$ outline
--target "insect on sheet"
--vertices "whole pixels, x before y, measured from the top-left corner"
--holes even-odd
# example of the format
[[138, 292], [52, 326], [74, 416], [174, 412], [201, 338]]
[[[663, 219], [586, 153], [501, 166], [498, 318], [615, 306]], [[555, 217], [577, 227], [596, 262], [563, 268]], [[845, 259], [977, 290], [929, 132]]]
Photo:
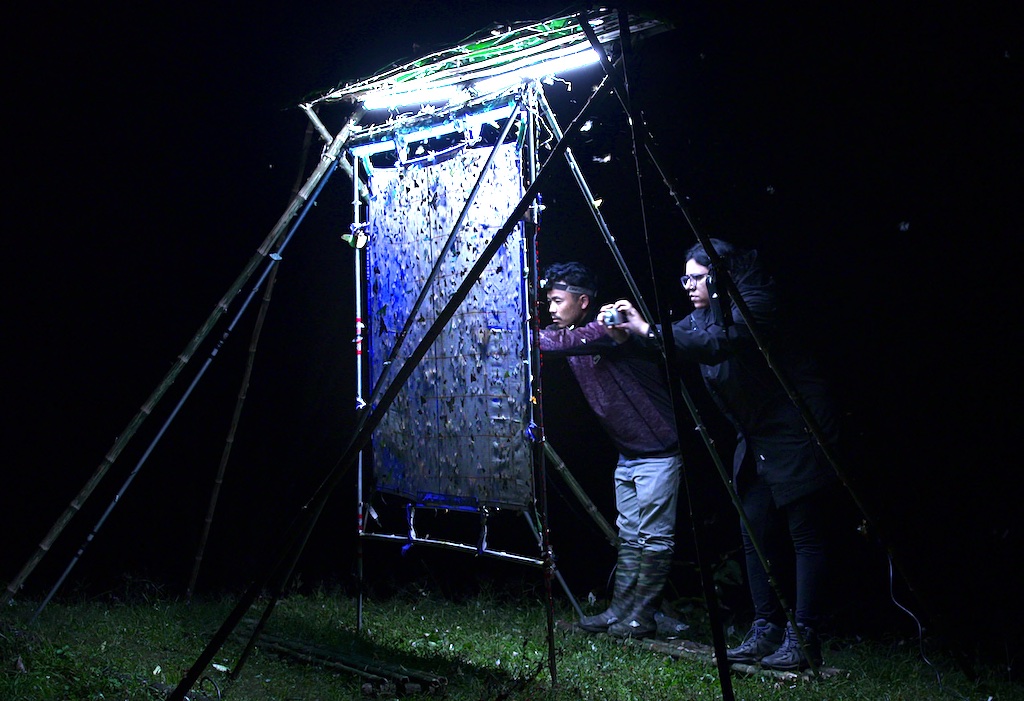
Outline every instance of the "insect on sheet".
[[[533, 501], [532, 451], [525, 435], [531, 416], [523, 234], [516, 226], [389, 408], [373, 435], [373, 460], [377, 490], [401, 495], [421, 505], [476, 508], [486, 505], [525, 508]], [[391, 382], [392, 372], [384, 372], [386, 363], [487, 160], [492, 147], [463, 149], [444, 161], [427, 165], [374, 169], [370, 178], [368, 269], [368, 334], [371, 382]], [[500, 145], [455, 238], [444, 258], [393, 364], [396, 368], [406, 360], [523, 196], [520, 156], [515, 143]]]

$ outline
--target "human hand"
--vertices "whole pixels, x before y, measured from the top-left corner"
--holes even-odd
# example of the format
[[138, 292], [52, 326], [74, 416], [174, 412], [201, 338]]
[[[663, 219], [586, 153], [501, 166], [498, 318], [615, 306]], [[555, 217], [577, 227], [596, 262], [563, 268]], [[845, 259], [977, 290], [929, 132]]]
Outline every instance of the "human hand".
[[614, 319], [625, 319], [625, 315], [617, 309], [614, 304], [605, 304], [598, 310], [598, 318], [603, 325], [606, 333], [618, 344], [626, 342], [629, 336], [629, 331], [621, 327], [620, 323], [608, 323]]
[[622, 299], [610, 304], [603, 305], [599, 312], [602, 322], [609, 317], [618, 319], [617, 323], [605, 324], [606, 330], [618, 344], [626, 341], [630, 334], [641, 335], [647, 335], [650, 326], [643, 318], [639, 311], [627, 300]]

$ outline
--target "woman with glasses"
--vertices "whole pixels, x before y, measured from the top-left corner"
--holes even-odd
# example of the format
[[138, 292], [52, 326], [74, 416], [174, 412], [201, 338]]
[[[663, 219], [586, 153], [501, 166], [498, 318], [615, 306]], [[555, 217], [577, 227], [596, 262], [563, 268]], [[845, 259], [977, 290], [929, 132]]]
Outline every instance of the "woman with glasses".
[[[700, 244], [686, 253], [685, 272], [681, 279], [694, 309], [686, 318], [672, 325], [674, 354], [678, 361], [699, 363], [704, 381], [717, 405], [738, 431], [732, 479], [746, 518], [741, 520], [748, 584], [754, 607], [754, 621], [743, 643], [726, 651], [729, 661], [790, 671], [821, 665], [821, 648], [817, 633], [822, 621], [825, 595], [827, 531], [831, 488], [838, 479], [798, 408], [767, 361], [738, 305], [730, 302], [725, 287], [739, 293], [755, 330], [777, 369], [801, 397], [829, 446], [837, 440], [837, 416], [820, 373], [790, 327], [783, 326], [773, 280], [759, 263], [756, 251], [744, 251], [714, 238], [711, 242], [726, 271], [713, 271], [711, 258]], [[771, 572], [781, 582], [791, 582], [795, 591], [795, 628], [790, 622], [757, 552], [759, 546], [770, 564], [781, 562], [786, 549], [792, 552], [795, 566], [790, 573]], [[626, 320], [610, 330], [622, 342], [631, 334], [643, 339], [652, 338], [652, 328], [629, 301], [621, 300], [607, 307], [618, 310]], [[722, 273], [732, 278], [733, 286], [723, 285]]]

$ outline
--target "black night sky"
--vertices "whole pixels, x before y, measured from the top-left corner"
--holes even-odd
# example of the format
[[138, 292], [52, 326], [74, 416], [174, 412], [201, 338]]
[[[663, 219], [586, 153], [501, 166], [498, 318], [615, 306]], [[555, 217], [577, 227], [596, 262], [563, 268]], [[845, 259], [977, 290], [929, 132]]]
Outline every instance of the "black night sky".
[[[844, 515], [843, 594], [889, 609], [887, 549], [905, 574], [894, 586], [920, 615], [1003, 642], [1021, 623], [1021, 477], [1015, 437], [1021, 416], [1017, 312], [1022, 189], [1021, 30], [1010, 3], [795, 3], [635, 2], [635, 9], [656, 9], [677, 28], [638, 47], [629, 69], [634, 99], [646, 115], [654, 149], [702, 232], [760, 249], [811, 332], [848, 417], [847, 487], [876, 524], [866, 540], [851, 534], [858, 508]], [[295, 105], [336, 85], [463, 38], [492, 23], [544, 18], [568, 9], [553, 2], [407, 2], [383, 6], [314, 0], [306, 3], [115, 4], [11, 10], [9, 28], [24, 35], [9, 74], [6, 256], [5, 483], [0, 492], [0, 581], [10, 582], [98, 465], [283, 213], [303, 164], [306, 117]], [[351, 183], [339, 172], [284, 253], [199, 586], [214, 589], [247, 585], [282, 531], [344, 451], [355, 411], [352, 252], [339, 238], [351, 221]], [[127, 577], [158, 581], [168, 592], [184, 591], [248, 353], [258, 300], [237, 327], [66, 583], [69, 591], [118, 588]], [[610, 98], [576, 150], [634, 277], [678, 316], [686, 312], [675, 282], [693, 234], [652, 170], [642, 170], [650, 242], [645, 243], [628, 127]], [[545, 369], [546, 419], [550, 440], [609, 517], [612, 454], [565, 371]], [[45, 594], [113, 498], [211, 348], [205, 345], [28, 582], [26, 593]], [[567, 172], [545, 191], [541, 262], [581, 256], [601, 271], [609, 299], [627, 291]], [[560, 484], [551, 486], [552, 536], [563, 574], [580, 595], [600, 584], [612, 560], [594, 562], [604, 543]], [[354, 536], [354, 477], [339, 491], [307, 550], [306, 577], [349, 583]], [[709, 516], [712, 541], [731, 549], [736, 519], [696, 435], [687, 452], [693, 498]], [[412, 564], [395, 550], [379, 548], [374, 566], [411, 578], [441, 567], [428, 556]], [[588, 94], [593, 72], [551, 93], [564, 125]], [[686, 513], [680, 517], [680, 559], [688, 557]], [[709, 425], [726, 444], [730, 433], [707, 409]], [[326, 111], [323, 120], [335, 131], [344, 115]], [[652, 287], [650, 263], [667, 274]], [[681, 576], [681, 594], [701, 595]]]

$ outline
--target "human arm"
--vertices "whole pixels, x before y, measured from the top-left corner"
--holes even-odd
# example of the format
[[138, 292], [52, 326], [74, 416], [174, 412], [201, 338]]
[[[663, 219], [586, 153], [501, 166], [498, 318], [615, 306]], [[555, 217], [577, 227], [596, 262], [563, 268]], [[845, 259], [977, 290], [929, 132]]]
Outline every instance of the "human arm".
[[542, 353], [562, 356], [599, 354], [616, 345], [616, 341], [608, 334], [608, 327], [603, 326], [600, 322], [593, 321], [585, 325], [574, 327], [560, 328], [553, 326], [540, 330], [539, 335], [539, 347]]
[[[741, 317], [734, 315], [733, 322], [727, 328], [712, 322], [712, 317], [706, 314], [696, 314], [674, 324], [672, 328], [676, 358], [711, 365], [721, 363], [742, 347], [753, 342], [749, 330]], [[616, 310], [625, 318], [622, 322], [609, 328], [609, 334], [621, 344], [631, 335], [640, 339], [656, 339], [655, 329], [628, 300], [619, 300], [602, 308], [601, 312]]]

